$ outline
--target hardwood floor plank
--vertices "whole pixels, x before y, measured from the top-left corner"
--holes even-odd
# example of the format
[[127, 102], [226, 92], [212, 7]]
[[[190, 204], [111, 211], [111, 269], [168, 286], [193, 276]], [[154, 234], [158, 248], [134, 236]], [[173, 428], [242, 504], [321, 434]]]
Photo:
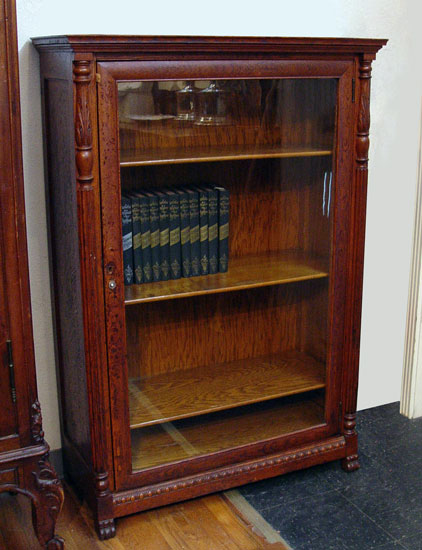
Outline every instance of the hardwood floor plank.
[[[30, 507], [29, 500], [26, 508], [22, 505], [22, 501], [28, 500], [20, 496], [13, 496], [6, 493], [1, 495], [0, 514], [0, 550], [26, 550], [36, 548], [37, 541], [32, 530], [32, 524], [29, 511]], [[25, 521], [29, 522], [28, 528], [23, 530], [21, 526], [25, 524]]]
[[230, 548], [238, 548], [242, 550], [255, 550], [261, 547], [257, 545], [256, 537], [249, 531], [245, 527], [240, 518], [236, 517], [236, 521], [233, 521], [232, 515], [228, 513], [228, 508], [226, 503], [220, 495], [213, 495], [202, 500], [206, 510], [197, 518], [206, 523], [211, 514], [214, 521], [210, 521], [210, 525], [215, 528], [216, 526], [219, 533], [218, 537], [226, 541], [230, 540]]
[[[153, 523], [157, 530], [161, 532], [173, 550], [209, 550], [209, 539], [205, 530], [199, 521], [193, 521], [189, 514], [189, 503], [181, 503], [170, 511], [164, 510], [154, 518]], [[202, 502], [196, 502], [196, 508], [200, 509]], [[226, 550], [226, 546], [221, 549]]]
[[[69, 487], [65, 484], [65, 503], [59, 518], [56, 531], [65, 541], [65, 550], [160, 550], [284, 550], [284, 546], [268, 543], [254, 532], [252, 527], [245, 522], [236, 512], [235, 508], [227, 503], [222, 494], [216, 494], [122, 518], [117, 520], [117, 537], [106, 541], [99, 541], [94, 529], [91, 514], [86, 505], [81, 504]], [[13, 496], [3, 492], [0, 496], [0, 550], [37, 550], [41, 548], [32, 529], [30, 500], [21, 495]]]
[[137, 550], [141, 549], [146, 550], [152, 549], [157, 550], [172, 550], [172, 546], [168, 544], [165, 538], [157, 528], [152, 519], [157, 514], [158, 510], [147, 512], [148, 517], [143, 519], [143, 515], [138, 514], [124, 518], [123, 520], [118, 520], [117, 525], [117, 537], [121, 543], [124, 550]]

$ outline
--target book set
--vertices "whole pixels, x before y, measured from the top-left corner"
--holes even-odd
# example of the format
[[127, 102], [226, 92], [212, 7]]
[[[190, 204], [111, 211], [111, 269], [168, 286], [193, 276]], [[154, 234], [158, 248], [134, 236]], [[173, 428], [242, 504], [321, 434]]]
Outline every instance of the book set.
[[131, 285], [212, 274], [228, 271], [229, 246], [229, 191], [222, 187], [202, 185], [152, 189], [142, 189], [129, 193], [122, 194], [121, 205], [124, 279], [125, 285]]

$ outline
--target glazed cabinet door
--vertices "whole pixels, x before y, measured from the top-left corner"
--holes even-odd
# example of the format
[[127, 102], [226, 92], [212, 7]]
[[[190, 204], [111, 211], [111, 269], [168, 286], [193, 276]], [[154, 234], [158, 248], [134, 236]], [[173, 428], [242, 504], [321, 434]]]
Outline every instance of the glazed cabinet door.
[[106, 62], [98, 64], [101, 188], [109, 365], [117, 487], [122, 488], [175, 478], [277, 452], [291, 446], [340, 433], [343, 332], [352, 169], [354, 61], [258, 61]]

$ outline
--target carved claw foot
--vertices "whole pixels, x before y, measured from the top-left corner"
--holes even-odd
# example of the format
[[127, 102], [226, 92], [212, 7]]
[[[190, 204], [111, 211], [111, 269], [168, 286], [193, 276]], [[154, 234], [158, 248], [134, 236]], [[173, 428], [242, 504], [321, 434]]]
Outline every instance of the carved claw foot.
[[355, 471], [356, 470], [360, 468], [359, 458], [357, 454], [353, 455], [351, 455], [345, 458], [341, 461], [341, 465], [344, 471], [349, 472]]
[[63, 504], [64, 495], [62, 486], [54, 470], [48, 461], [47, 453], [34, 467], [32, 474], [32, 487], [31, 494], [33, 523], [36, 534], [40, 544], [44, 546], [46, 550], [62, 550], [64, 547], [63, 540], [59, 537], [55, 535], [55, 528], [57, 519]]
[[100, 540], [104, 540], [112, 538], [116, 535], [115, 520], [113, 519], [107, 519], [109, 520], [104, 520], [96, 522], [96, 529]]
[[46, 543], [45, 550], [64, 550], [64, 543], [63, 539], [57, 536], [52, 539]]

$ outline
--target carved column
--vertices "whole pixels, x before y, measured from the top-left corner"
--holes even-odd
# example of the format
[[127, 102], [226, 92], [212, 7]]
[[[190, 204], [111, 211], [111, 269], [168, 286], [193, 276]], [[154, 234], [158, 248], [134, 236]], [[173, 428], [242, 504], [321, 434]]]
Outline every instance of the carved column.
[[355, 164], [355, 176], [353, 194], [353, 202], [354, 206], [351, 235], [353, 236], [351, 244], [351, 278], [352, 283], [349, 313], [351, 318], [349, 347], [348, 370], [345, 386], [344, 399], [344, 417], [343, 421], [344, 433], [346, 440], [347, 456], [342, 462], [342, 467], [347, 471], [353, 471], [359, 468], [356, 423], [356, 416], [359, 358], [362, 295], [365, 225], [361, 220], [365, 220], [367, 189], [370, 116], [369, 104], [370, 100], [371, 56], [362, 56], [359, 65], [358, 96], [358, 117], [356, 139]]
[[90, 190], [93, 179], [93, 163], [92, 140], [92, 124], [89, 106], [89, 89], [92, 79], [92, 62], [88, 60], [74, 61], [73, 75], [76, 86], [75, 109], [75, 138], [77, 178], [78, 188], [84, 190]]
[[110, 507], [112, 496], [109, 487], [108, 472], [97, 473], [95, 479], [95, 488], [97, 500], [97, 517], [95, 523], [96, 529], [101, 540], [109, 539], [115, 536], [116, 532], [114, 518], [110, 517], [103, 517], [109, 515], [110, 515]]
[[92, 120], [96, 115], [96, 86], [94, 76], [94, 61], [90, 59], [77, 59], [73, 61], [75, 146], [75, 153], [78, 217], [79, 241], [81, 264], [81, 288], [83, 293], [85, 346], [88, 390], [91, 421], [90, 423], [94, 473], [92, 481], [95, 493], [95, 523], [100, 539], [112, 538], [115, 533], [109, 477], [112, 470], [110, 463], [112, 455], [111, 445], [108, 440], [111, 431], [108, 407], [108, 374], [104, 367], [107, 363], [106, 353], [103, 290], [100, 203], [98, 173], [96, 143], [97, 138], [92, 126]]

